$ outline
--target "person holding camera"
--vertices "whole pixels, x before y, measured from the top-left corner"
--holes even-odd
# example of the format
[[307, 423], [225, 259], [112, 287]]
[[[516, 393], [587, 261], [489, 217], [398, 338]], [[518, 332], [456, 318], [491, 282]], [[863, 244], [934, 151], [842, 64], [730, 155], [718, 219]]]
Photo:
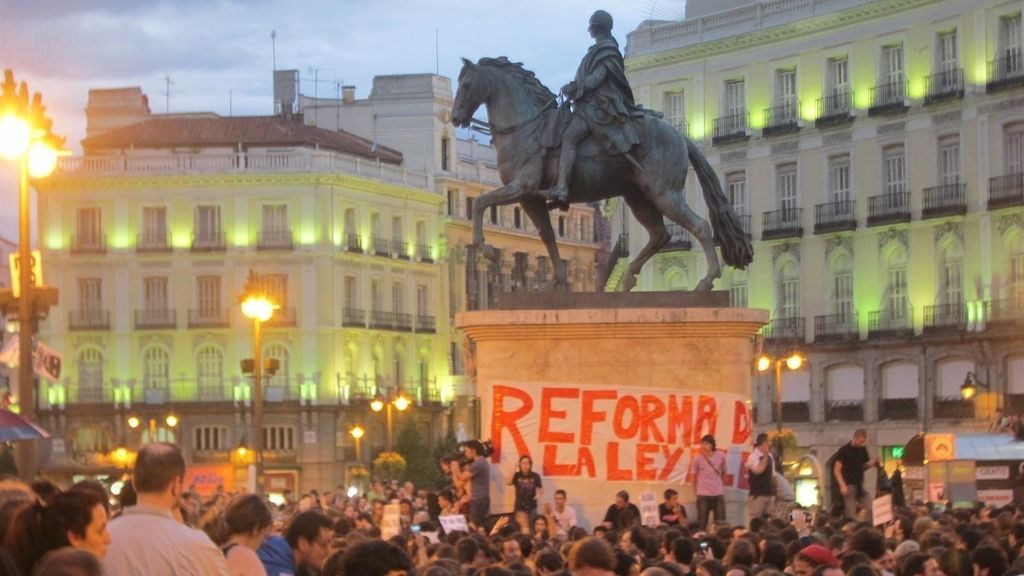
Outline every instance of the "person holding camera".
[[490, 512], [489, 507], [490, 503], [489, 492], [490, 466], [483, 454], [484, 450], [483, 444], [478, 440], [473, 440], [466, 443], [464, 453], [469, 462], [463, 469], [461, 479], [468, 487], [470, 521], [477, 527], [483, 526]]

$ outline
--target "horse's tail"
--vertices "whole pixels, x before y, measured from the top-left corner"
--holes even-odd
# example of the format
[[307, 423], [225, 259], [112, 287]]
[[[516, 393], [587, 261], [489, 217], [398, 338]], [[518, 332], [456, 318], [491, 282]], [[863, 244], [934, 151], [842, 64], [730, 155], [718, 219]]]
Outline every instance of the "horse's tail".
[[725, 262], [731, 266], [743, 269], [752, 261], [753, 255], [752, 245], [735, 211], [723, 192], [717, 176], [704, 156], [692, 141], [684, 137], [683, 139], [687, 147], [689, 160], [698, 178], [709, 212], [712, 229], [722, 248], [722, 256]]

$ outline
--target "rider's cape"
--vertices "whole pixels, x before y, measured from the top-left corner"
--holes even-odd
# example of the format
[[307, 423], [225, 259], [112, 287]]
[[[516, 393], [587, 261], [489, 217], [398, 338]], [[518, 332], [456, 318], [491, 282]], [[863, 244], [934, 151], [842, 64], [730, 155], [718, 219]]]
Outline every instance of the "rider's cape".
[[[641, 141], [631, 120], [643, 116], [643, 110], [635, 104], [632, 90], [624, 73], [624, 62], [617, 43], [612, 37], [598, 41], [589, 48], [578, 69], [575, 81], [577, 88], [575, 108], [586, 120], [593, 134], [609, 153], [620, 154], [628, 152]], [[601, 67], [608, 69], [600, 85], [592, 88], [593, 80], [588, 83], [588, 78]]]

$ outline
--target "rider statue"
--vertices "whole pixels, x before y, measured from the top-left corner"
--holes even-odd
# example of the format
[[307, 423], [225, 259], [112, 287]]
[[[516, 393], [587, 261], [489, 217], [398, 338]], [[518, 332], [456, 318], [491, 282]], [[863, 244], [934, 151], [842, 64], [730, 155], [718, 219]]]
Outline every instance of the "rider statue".
[[558, 176], [556, 185], [546, 193], [548, 198], [554, 204], [565, 204], [568, 199], [568, 190], [578, 146], [587, 136], [594, 134], [606, 152], [614, 155], [629, 154], [640, 141], [631, 119], [644, 116], [643, 109], [636, 105], [631, 88], [625, 76], [624, 61], [618, 44], [611, 34], [613, 23], [612, 16], [604, 10], [597, 10], [590, 18], [588, 31], [595, 41], [582, 60], [574, 80], [563, 87], [561, 91], [574, 105], [574, 113], [562, 136]]

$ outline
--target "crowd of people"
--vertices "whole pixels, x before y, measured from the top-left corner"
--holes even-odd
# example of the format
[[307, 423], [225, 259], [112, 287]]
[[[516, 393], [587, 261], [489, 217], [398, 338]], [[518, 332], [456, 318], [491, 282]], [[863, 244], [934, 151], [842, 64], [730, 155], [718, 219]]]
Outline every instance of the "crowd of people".
[[[549, 499], [528, 455], [504, 481], [516, 493], [513, 513], [491, 515], [488, 493], [489, 465], [484, 444], [469, 441], [463, 454], [440, 461], [447, 482], [428, 491], [410, 484], [375, 480], [363, 494], [351, 494], [343, 487], [323, 493], [309, 492], [275, 507], [262, 495], [221, 491], [203, 499], [185, 484], [185, 460], [177, 445], [151, 444], [139, 449], [131, 481], [114, 500], [99, 482], [84, 481], [62, 490], [46, 480], [27, 485], [11, 478], [0, 482], [0, 573], [21, 576], [173, 575], [474, 576], [996, 576], [1024, 575], [1024, 506], [1017, 503], [998, 509], [982, 506], [950, 510], [919, 502], [895, 508], [893, 521], [873, 525], [863, 502], [863, 472], [875, 463], [868, 456], [860, 430], [834, 457], [831, 466], [844, 501], [833, 510], [786, 505], [777, 483], [778, 467], [765, 436], [759, 436], [743, 465], [749, 481], [746, 524], [727, 522], [721, 483], [726, 463], [709, 435], [690, 468], [697, 488], [697, 516], [690, 520], [676, 490], [664, 489], [655, 521], [643, 516], [626, 491], [618, 491], [601, 522], [586, 530], [563, 490], [555, 490]], [[464, 529], [449, 521], [460, 516], [466, 519]]]

